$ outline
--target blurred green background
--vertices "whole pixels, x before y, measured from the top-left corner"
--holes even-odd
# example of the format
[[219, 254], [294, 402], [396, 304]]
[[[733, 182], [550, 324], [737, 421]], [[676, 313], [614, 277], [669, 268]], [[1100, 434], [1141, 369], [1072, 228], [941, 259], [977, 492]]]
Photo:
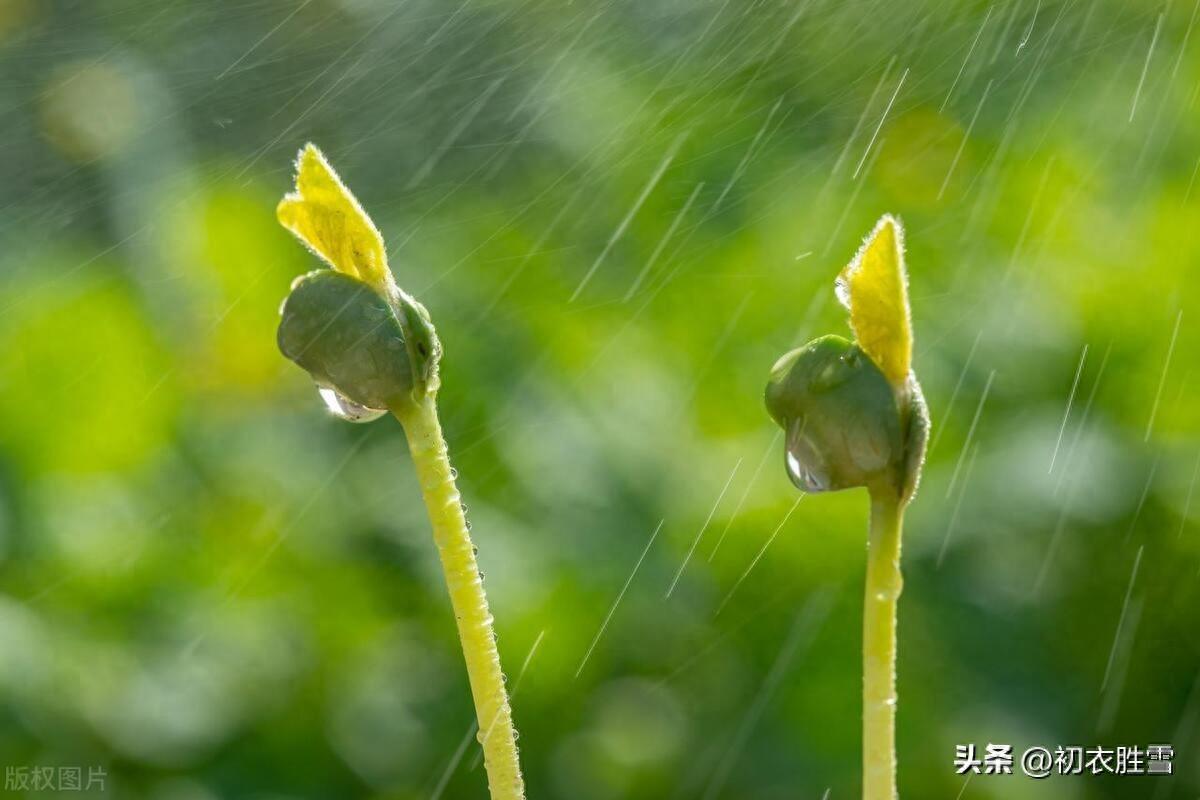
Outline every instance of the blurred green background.
[[[1200, 186], [1200, 45], [1195, 4], [1107, 0], [638, 2], [299, 0], [0, 0], [0, 766], [78, 765], [107, 771], [106, 796], [163, 800], [226, 798], [484, 798], [486, 784], [468, 735], [473, 714], [447, 600], [402, 433], [392, 419], [355, 427], [326, 415], [308, 379], [275, 351], [276, 312], [292, 278], [318, 265], [273, 219], [300, 145], [317, 141], [383, 230], [398, 281], [429, 307], [445, 345], [441, 407], [498, 625], [531, 799], [854, 798], [859, 791], [860, 628], [867, 500], [861, 491], [797, 500], [760, 395], [773, 360], [814, 335], [848, 330], [832, 280], [883, 211], [905, 220], [919, 373], [936, 428], [923, 485], [908, 518], [900, 615], [899, 781], [904, 798], [1195, 798], [1200, 791], [1200, 393]], [[1174, 776], [958, 777], [955, 744], [1175, 746]], [[660, 521], [664, 524], [586, 663], [583, 657]], [[666, 591], [698, 538], [674, 594]]]

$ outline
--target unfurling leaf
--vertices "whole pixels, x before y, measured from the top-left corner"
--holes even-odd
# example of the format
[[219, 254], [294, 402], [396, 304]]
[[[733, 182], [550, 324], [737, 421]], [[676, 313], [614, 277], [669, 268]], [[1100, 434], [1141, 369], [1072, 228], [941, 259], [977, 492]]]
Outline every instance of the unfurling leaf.
[[859, 346], [879, 367], [893, 387], [903, 387], [907, 381], [912, 359], [912, 337], [903, 249], [903, 232], [899, 221], [890, 215], [884, 215], [850, 263], [843, 269], [837, 280], [837, 296], [850, 312], [850, 324]]
[[382, 236], [350, 191], [345, 186], [316, 146], [308, 144], [301, 150], [296, 163], [297, 172], [295, 190], [284, 197], [276, 209], [280, 223], [336, 270], [356, 278], [384, 293], [391, 282]]

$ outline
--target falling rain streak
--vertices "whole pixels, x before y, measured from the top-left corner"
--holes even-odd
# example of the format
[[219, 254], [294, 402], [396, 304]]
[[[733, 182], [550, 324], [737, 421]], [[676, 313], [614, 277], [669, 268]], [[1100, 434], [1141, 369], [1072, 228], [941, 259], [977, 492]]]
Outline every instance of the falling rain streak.
[[943, 112], [950, 101], [969, 62], [991, 17], [994, 6], [989, 6], [982, 22], [976, 34], [943, 102], [939, 108], [939, 112]]
[[1164, 362], [1162, 371], [1155, 394], [1144, 436], [1144, 441], [1148, 442], [1150, 438], [1166, 381], [1169, 368], [1179, 331], [1183, 313], [1181, 308], [1177, 315]]
[[574, 302], [589, 282], [614, 245], [623, 235], [641, 207], [670, 165], [687, 136], [688, 131], [678, 135], [671, 145], [630, 209], [609, 238], [604, 247], [584, 276], [570, 297], [568, 302]]
[[1112, 350], [1111, 342], [1106, 349], [1084, 406], [1083, 412], [1065, 456], [1063, 468], [1060, 472], [1055, 488], [1054, 495], [1058, 496], [1073, 470], [1075, 454], [1088, 429], [1088, 424], [1099, 388], [1103, 380]]
[[1134, 96], [1132, 102], [1128, 121], [1132, 122], [1136, 113], [1138, 104], [1159, 36], [1165, 16], [1165, 14], [1160, 13], [1157, 19], [1154, 30]]
[[754, 470], [717, 541], [709, 555], [708, 561], [712, 562], [753, 489], [762, 470], [769, 461], [782, 434], [782, 430], [777, 430], [768, 445]]
[[1125, 621], [1144, 550], [1144, 545], [1139, 547], [1135, 557], [1128, 586], [1125, 594], [1112, 645], [1104, 673], [1100, 689], [1102, 693], [1108, 685], [1118, 644]]
[[668, 243], [673, 237], [680, 223], [685, 217], [704, 187], [704, 182], [698, 182], [683, 205], [673, 218], [668, 228], [651, 254], [622, 299], [622, 302], [628, 302], [636, 293], [659, 259]]
[[937, 194], [937, 200], [941, 200], [958, 163], [974, 129], [977, 120], [994, 82], [990, 81], [986, 85], [965, 132], [957, 149]]
[[990, 371], [970, 425], [961, 451], [955, 465], [946, 493], [946, 497], [948, 500], [956, 485], [967, 453], [971, 446], [981, 415], [997, 370]]
[[[229, 794], [265, 783], [322, 785], [332, 797], [371, 791], [434, 799], [485, 795], [479, 721], [462, 726], [471, 688], [461, 673], [426, 686], [422, 676], [440, 670], [452, 617], [424, 574], [437, 557], [392, 417], [287, 370], [272, 341], [278, 296], [291, 276], [326, 266], [283, 241], [272, 217], [300, 146], [314, 138], [375, 217], [395, 280], [429, 309], [445, 348], [440, 403], [451, 450], [469, 485], [504, 658], [532, 797], [609, 791], [629, 800], [781, 796], [849, 800], [857, 792], [858, 748], [844, 746], [814, 767], [801, 739], [858, 740], [855, 699], [859, 630], [832, 603], [861, 580], [864, 541], [847, 514], [869, 502], [862, 490], [800, 502], [760, 397], [775, 351], [848, 328], [830, 286], [871, 220], [889, 211], [907, 222], [915, 355], [933, 418], [925, 482], [909, 514], [906, 571], [929, 580], [900, 607], [899, 771], [905, 797], [972, 798], [994, 790], [989, 778], [952, 775], [947, 750], [922, 731], [958, 675], [995, 689], [974, 697], [975, 710], [1025, 729], [1123, 742], [1146, 730], [1177, 747], [1176, 775], [1128, 789], [1154, 800], [1200, 797], [1200, 775], [1187, 760], [1200, 734], [1200, 659], [1177, 639], [1196, 627], [1200, 529], [1197, 327], [1181, 328], [1196, 299], [1192, 268], [1200, 177], [1200, 1], [991, 0], [962, 4], [819, 0], [638, 4], [375, 3], [298, 2], [138, 5], [121, 14], [90, 4], [17, 3], [0, 21], [6, 139], [0, 233], [6, 244], [0, 325], [0, 580], [1, 645], [45, 681], [0, 685], [0, 703], [64, 725], [9, 732], [15, 752], [70, 753], [70, 730], [93, 729], [96, 755], [123, 784], [170, 761], [185, 784], [209, 785], [206, 751], [227, 754]], [[1015, 703], [1004, 678], [1016, 668], [1036, 691], [1075, 675], [1093, 702]], [[108, 687], [62, 685], [61, 652], [147, 669], [110, 671]], [[298, 635], [306, 658], [281, 672], [220, 645], [226, 617], [250, 652], [277, 653]], [[298, 755], [289, 766], [253, 764], [245, 742], [284, 734]], [[72, 628], [99, 600], [118, 635], [100, 637]], [[1004, 628], [1000, 657], [980, 660], [975, 620]], [[289, 704], [329, 711], [316, 725], [289, 727], [271, 710]], [[145, 685], [168, 688], [164, 715], [129, 713]], [[189, 675], [200, 667], [243, 704], [215, 704]], [[1037, 648], [1047, 630], [1079, 633], [1051, 662]], [[327, 698], [302, 679], [305, 671], [337, 677]], [[163, 623], [142, 631], [138, 613], [151, 605]], [[172, 603], [154, 603], [154, 587], [171, 587]]]
[[714, 517], [740, 466], [743, 459], [739, 458], [716, 499], [709, 513], [691, 545], [685, 557], [666, 592], [666, 597], [670, 598], [693, 555], [700, 541]]
[[575, 679], [579, 677], [609, 624], [616, 610], [659, 534], [666, 520], [660, 520], [632, 570], [612, 604], [574, 674]]
[[[942, 416], [943, 419], [948, 418], [952, 415], [955, 404], [984, 332], [981, 328], [977, 333], [961, 369]], [[932, 452], [936, 447], [945, 429], [945, 425], [937, 425], [929, 450]]]
[[895, 57], [893, 56], [877, 82], [850, 135], [847, 139], [834, 163], [830, 174], [831, 178], [837, 174], [848, 156], [849, 152], [865, 125], [871, 109], [873, 108], [876, 100], [894, 65]]
[[720, 794], [753, 729], [757, 724], [771, 699], [797, 655], [809, 646], [832, 609], [832, 596], [824, 590], [810, 599], [797, 614], [787, 637], [756, 695], [744, 715], [723, 758], [719, 761], [703, 796], [704, 800], [715, 800]]
[[950, 518], [936, 562], [936, 568], [940, 569], [950, 545], [952, 534], [957, 526], [964, 497], [970, 484], [970, 480], [975, 464], [979, 449], [979, 443], [974, 443], [971, 447], [970, 454], [964, 474], [961, 487]]
[[745, 570], [735, 582], [716, 610], [715, 615], [719, 615], [754, 568], [765, 554], [767, 550], [787, 523], [805, 495], [801, 493], [796, 499], [783, 518], [753, 558]]
[[763, 136], [781, 105], [783, 98], [779, 98], [774, 104], [733, 173], [714, 203], [714, 209], [719, 208], [733, 186], [746, 170], [750, 160], [757, 150]]
[[1082, 351], [1078, 366], [1076, 370], [1069, 394], [1066, 406], [1047, 472], [1049, 474], [1053, 473], [1054, 468], [1066, 429], [1072, 406], [1086, 360], [1089, 345], [1085, 344]]
[[868, 144], [861, 157], [857, 165], [852, 177], [857, 179], [871, 151], [880, 132], [883, 127], [895, 101], [898, 96], [910, 70], [906, 67], [887, 105], [884, 110]]

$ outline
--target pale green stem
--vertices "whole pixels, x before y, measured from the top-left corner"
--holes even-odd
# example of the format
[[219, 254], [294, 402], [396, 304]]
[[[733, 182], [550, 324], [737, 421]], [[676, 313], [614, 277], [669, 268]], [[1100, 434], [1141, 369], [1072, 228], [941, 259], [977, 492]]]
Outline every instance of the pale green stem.
[[404, 427], [429, 516], [456, 620], [475, 706], [489, 787], [492, 800], [523, 800], [524, 785], [520, 770], [515, 732], [490, 613], [460, 497], [433, 398], [428, 397], [413, 409], [395, 413]]
[[897, 799], [895, 743], [896, 683], [896, 608], [902, 585], [900, 562], [903, 505], [892, 489], [872, 489], [871, 494], [871, 511], [864, 607], [863, 642], [863, 800], [893, 800]]

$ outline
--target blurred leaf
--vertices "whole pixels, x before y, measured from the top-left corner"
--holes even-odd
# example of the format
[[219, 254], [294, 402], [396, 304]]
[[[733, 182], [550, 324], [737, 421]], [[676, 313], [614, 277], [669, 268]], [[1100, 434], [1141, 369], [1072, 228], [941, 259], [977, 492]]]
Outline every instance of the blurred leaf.
[[[52, 287], [12, 287], [18, 303], [0, 318], [0, 422], [5, 430], [6, 447], [12, 447], [27, 466], [38, 471], [117, 471], [135, 466], [165, 444], [174, 412], [174, 368], [125, 285], [93, 269], [73, 274], [71, 284]], [[47, 258], [41, 274], [58, 274], [73, 268], [61, 258]]]

